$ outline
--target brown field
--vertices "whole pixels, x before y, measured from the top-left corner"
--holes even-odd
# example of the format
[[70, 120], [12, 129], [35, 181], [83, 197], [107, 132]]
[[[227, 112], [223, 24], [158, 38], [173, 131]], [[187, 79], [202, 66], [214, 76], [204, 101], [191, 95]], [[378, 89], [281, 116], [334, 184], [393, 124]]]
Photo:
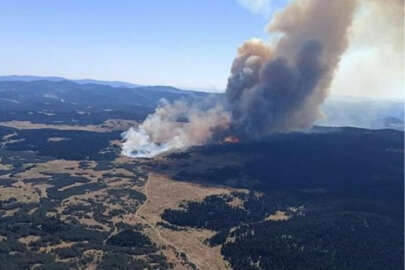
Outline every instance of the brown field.
[[186, 254], [188, 260], [202, 270], [229, 269], [228, 263], [224, 260], [220, 252], [220, 247], [210, 247], [203, 242], [214, 235], [214, 231], [204, 230], [197, 230], [189, 228], [187, 231], [174, 231], [156, 226], [157, 222], [162, 221], [160, 216], [165, 209], [170, 208], [177, 208], [181, 202], [188, 201], [200, 201], [209, 195], [222, 194], [228, 194], [235, 190], [229, 188], [204, 186], [199, 184], [174, 181], [165, 176], [151, 173], [145, 186], [145, 191], [148, 199], [139, 209], [136, 214], [125, 217], [125, 221], [130, 224], [143, 223], [148, 225], [151, 229], [151, 238], [164, 246], [173, 247], [165, 250], [165, 254], [171, 261], [175, 265], [175, 269], [189, 269], [177, 257], [172, 255], [173, 249], [178, 253], [182, 252]]
[[101, 250], [97, 250], [93, 249], [94, 250], [85, 250], [87, 251], [83, 254], [84, 256], [92, 258], [92, 261], [86, 266], [82, 269], [90, 270], [94, 270], [96, 269], [104, 254], [105, 253]]
[[13, 166], [9, 164], [1, 164], [1, 159], [0, 161], [0, 170], [12, 170], [13, 168]]
[[[44, 173], [64, 173], [74, 176], [86, 177], [91, 183], [100, 182], [105, 183], [106, 187], [99, 190], [87, 192], [83, 194], [71, 196], [60, 201], [57, 207], [47, 212], [47, 216], [56, 216], [62, 220], [73, 218], [86, 227], [96, 227], [100, 230], [107, 231], [112, 231], [112, 235], [118, 233], [117, 224], [121, 222], [131, 225], [144, 224], [143, 232], [158, 246], [162, 247], [162, 251], [170, 263], [174, 264], [174, 269], [193, 269], [192, 264], [203, 270], [215, 270], [230, 269], [229, 264], [224, 259], [220, 252], [221, 246], [212, 247], [204, 243], [216, 233], [210, 230], [189, 228], [179, 231], [171, 230], [157, 225], [158, 222], [162, 222], [161, 215], [166, 208], [177, 209], [182, 202], [191, 201], [201, 201], [209, 195], [228, 194], [234, 191], [243, 192], [247, 191], [218, 186], [212, 186], [196, 183], [175, 181], [170, 178], [171, 170], [167, 174], [149, 173], [147, 181], [136, 184], [131, 178], [135, 178], [137, 173], [121, 168], [100, 171], [94, 169], [98, 164], [92, 160], [87, 168], [80, 168], [80, 161], [56, 160], [46, 162], [34, 164], [24, 164], [22, 171], [13, 175], [3, 176], [3, 178], [11, 178], [17, 181], [10, 187], [0, 187], [0, 202], [14, 197], [19, 202], [31, 202], [38, 203], [41, 197], [47, 197], [46, 189], [52, 186], [48, 184], [30, 183], [24, 180], [38, 178], [48, 178], [53, 177]], [[7, 126], [19, 129], [29, 129], [52, 128], [63, 130], [84, 130], [102, 132], [127, 128], [136, 124], [130, 121], [110, 120], [101, 125], [92, 126], [45, 125], [21, 121], [3, 122], [0, 126]], [[208, 167], [213, 168], [240, 164], [249, 157], [227, 156], [220, 158], [213, 158], [203, 162], [199, 162], [200, 156], [193, 156], [189, 159], [181, 160], [180, 163], [189, 164], [191, 169], [204, 170]], [[102, 219], [95, 219], [95, 212], [89, 210], [85, 216], [63, 214], [64, 210], [73, 205], [90, 205], [93, 203], [102, 204], [105, 208], [103, 215], [107, 216], [114, 210], [123, 210], [125, 214], [113, 216], [109, 222]], [[170, 165], [171, 161], [163, 157], [152, 160], [136, 160], [125, 157], [119, 157], [113, 162], [117, 165], [122, 164], [136, 164], [136, 170], [144, 170], [147, 166], [161, 163]], [[126, 195], [118, 200], [109, 200], [111, 195], [110, 189], [125, 189], [134, 189], [145, 194], [148, 199], [141, 205]], [[99, 250], [87, 251], [83, 256], [90, 256], [93, 260], [83, 269], [96, 269], [104, 254]], [[40, 252], [49, 253], [57, 249], [70, 247], [75, 243], [61, 243], [54, 245], [40, 248]], [[20, 242], [28, 246], [32, 243], [41, 239], [34, 236], [19, 238]], [[243, 207], [243, 201], [235, 197], [229, 204], [235, 207]], [[58, 189], [62, 191], [77, 186], [84, 185], [84, 183], [75, 183]], [[61, 137], [48, 138], [50, 142], [57, 142], [66, 139]], [[2, 165], [0, 159], [0, 169], [8, 170], [13, 168], [7, 165]], [[120, 141], [112, 141], [111, 145], [119, 146]], [[14, 215], [18, 209], [6, 213], [6, 215]], [[281, 213], [274, 214], [282, 221]], [[37, 207], [32, 209], [31, 214], [38, 210]], [[10, 133], [9, 140], [14, 135]], [[269, 216], [270, 221], [275, 217]]]
[[72, 247], [75, 242], [63, 242], [63, 241], [58, 244], [40, 248], [40, 252], [48, 253], [53, 251], [54, 250], [64, 248], [68, 248]]
[[32, 244], [31, 243], [39, 241], [41, 238], [40, 236], [28, 235], [29, 236], [19, 238], [18, 241], [23, 244], [28, 245]]
[[[114, 130], [125, 130], [129, 128], [137, 125], [136, 121], [117, 119], [110, 119], [99, 125], [67, 125], [49, 124], [33, 123], [29, 121], [12, 121], [0, 122], [0, 126], [14, 128], [22, 130], [29, 129], [46, 129], [69, 130], [87, 131], [100, 132], [106, 132]], [[14, 136], [11, 134], [7, 136]]]
[[4, 187], [0, 189], [0, 201], [5, 201], [14, 198], [18, 201], [27, 203], [32, 202], [36, 203], [39, 202], [40, 195], [36, 192], [34, 190], [31, 185], [25, 185], [23, 184], [17, 187]]
[[291, 218], [290, 216], [286, 215], [286, 212], [282, 211], [278, 211], [280, 210], [276, 211], [277, 212], [273, 214], [268, 216], [266, 219], [266, 220], [273, 221], [285, 221]]
[[29, 129], [47, 129], [68, 130], [78, 130], [85, 131], [104, 132], [108, 130], [95, 125], [80, 126], [78, 125], [61, 125], [47, 124], [33, 123], [29, 121], [8, 121], [6, 122], [0, 122], [0, 126], [14, 128], [22, 130]]

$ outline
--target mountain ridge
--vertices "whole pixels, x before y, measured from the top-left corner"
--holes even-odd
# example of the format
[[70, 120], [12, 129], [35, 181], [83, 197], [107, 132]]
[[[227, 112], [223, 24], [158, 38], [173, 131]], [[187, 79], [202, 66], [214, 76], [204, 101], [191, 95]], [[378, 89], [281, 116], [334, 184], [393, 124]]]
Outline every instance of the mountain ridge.
[[110, 81], [90, 79], [87, 78], [83, 79], [71, 79], [63, 77], [55, 76], [46, 76], [24, 75], [2, 75], [4, 76], [0, 76], [0, 81], [22, 81], [26, 82], [39, 81], [45, 80], [44, 81], [71, 81], [75, 82], [79, 84], [92, 84], [107, 85], [113, 87], [119, 87], [134, 88], [142, 86], [143, 85], [126, 82], [120, 81]]

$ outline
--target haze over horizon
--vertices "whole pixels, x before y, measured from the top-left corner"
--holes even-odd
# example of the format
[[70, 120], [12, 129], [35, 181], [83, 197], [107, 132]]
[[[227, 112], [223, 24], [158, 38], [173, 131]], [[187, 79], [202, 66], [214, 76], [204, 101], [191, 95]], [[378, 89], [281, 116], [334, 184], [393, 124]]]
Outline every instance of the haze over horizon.
[[[286, 4], [287, 0], [256, 0], [208, 1], [194, 3], [184, 0], [173, 3], [158, 1], [153, 5], [141, 2], [121, 1], [113, 3], [102, 0], [95, 4], [76, 1], [57, 3], [47, 0], [35, 1], [23, 1], [25, 8], [21, 10], [21, 2], [4, 1], [0, 6], [5, 13], [0, 19], [3, 49], [0, 54], [4, 64], [0, 68], [0, 75], [24, 75], [59, 76], [74, 79], [89, 79], [121, 81], [147, 85], [167, 85], [188, 89], [223, 92], [230, 73], [230, 67], [240, 45], [253, 36], [269, 42], [275, 38], [266, 34], [264, 28], [274, 13]], [[390, 23], [379, 17], [375, 21], [376, 13], [371, 2], [357, 11], [353, 27], [349, 49], [344, 55], [331, 88], [331, 94], [403, 100], [403, 46], [394, 46], [392, 40], [400, 37], [395, 35], [404, 31], [384, 31]], [[370, 27], [380, 31], [369, 31]]]

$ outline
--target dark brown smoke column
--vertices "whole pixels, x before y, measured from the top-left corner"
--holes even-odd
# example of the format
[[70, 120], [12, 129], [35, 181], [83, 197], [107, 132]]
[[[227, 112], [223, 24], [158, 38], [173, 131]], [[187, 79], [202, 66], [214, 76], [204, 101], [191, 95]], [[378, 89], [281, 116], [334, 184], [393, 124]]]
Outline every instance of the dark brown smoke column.
[[329, 87], [341, 57], [348, 45], [348, 36], [356, 4], [355, 0], [303, 0], [293, 2], [284, 10], [276, 15], [268, 27], [269, 33], [277, 33], [282, 36], [274, 46], [268, 46], [258, 40], [252, 40], [245, 43], [238, 51], [238, 55], [233, 64], [226, 92], [227, 98], [232, 115], [233, 129], [242, 135], [252, 137], [264, 135], [274, 131], [290, 131], [310, 127], [320, 116], [319, 108], [328, 94]]

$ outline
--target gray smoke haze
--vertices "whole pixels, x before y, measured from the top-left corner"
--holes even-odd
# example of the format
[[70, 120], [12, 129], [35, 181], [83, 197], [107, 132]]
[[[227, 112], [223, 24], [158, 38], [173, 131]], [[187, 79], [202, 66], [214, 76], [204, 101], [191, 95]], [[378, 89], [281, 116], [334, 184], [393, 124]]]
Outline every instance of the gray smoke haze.
[[[166, 151], [206, 143], [218, 132], [228, 132], [246, 138], [258, 137], [274, 132], [285, 132], [310, 128], [322, 115], [320, 108], [326, 98], [339, 63], [343, 54], [348, 47], [351, 28], [357, 7], [363, 2], [370, 1], [377, 4], [381, 14], [388, 16], [398, 13], [398, 6], [404, 7], [401, 0], [297, 0], [291, 2], [285, 9], [276, 13], [267, 28], [274, 41], [268, 44], [256, 39], [245, 42], [238, 50], [238, 54], [233, 63], [226, 91], [226, 105], [218, 101], [216, 105], [209, 109], [180, 102], [164, 103], [138, 127], [131, 129], [124, 134], [123, 154], [134, 157], [151, 157]], [[402, 24], [403, 12], [392, 20], [393, 25]], [[178, 121], [184, 117], [187, 121]]]

